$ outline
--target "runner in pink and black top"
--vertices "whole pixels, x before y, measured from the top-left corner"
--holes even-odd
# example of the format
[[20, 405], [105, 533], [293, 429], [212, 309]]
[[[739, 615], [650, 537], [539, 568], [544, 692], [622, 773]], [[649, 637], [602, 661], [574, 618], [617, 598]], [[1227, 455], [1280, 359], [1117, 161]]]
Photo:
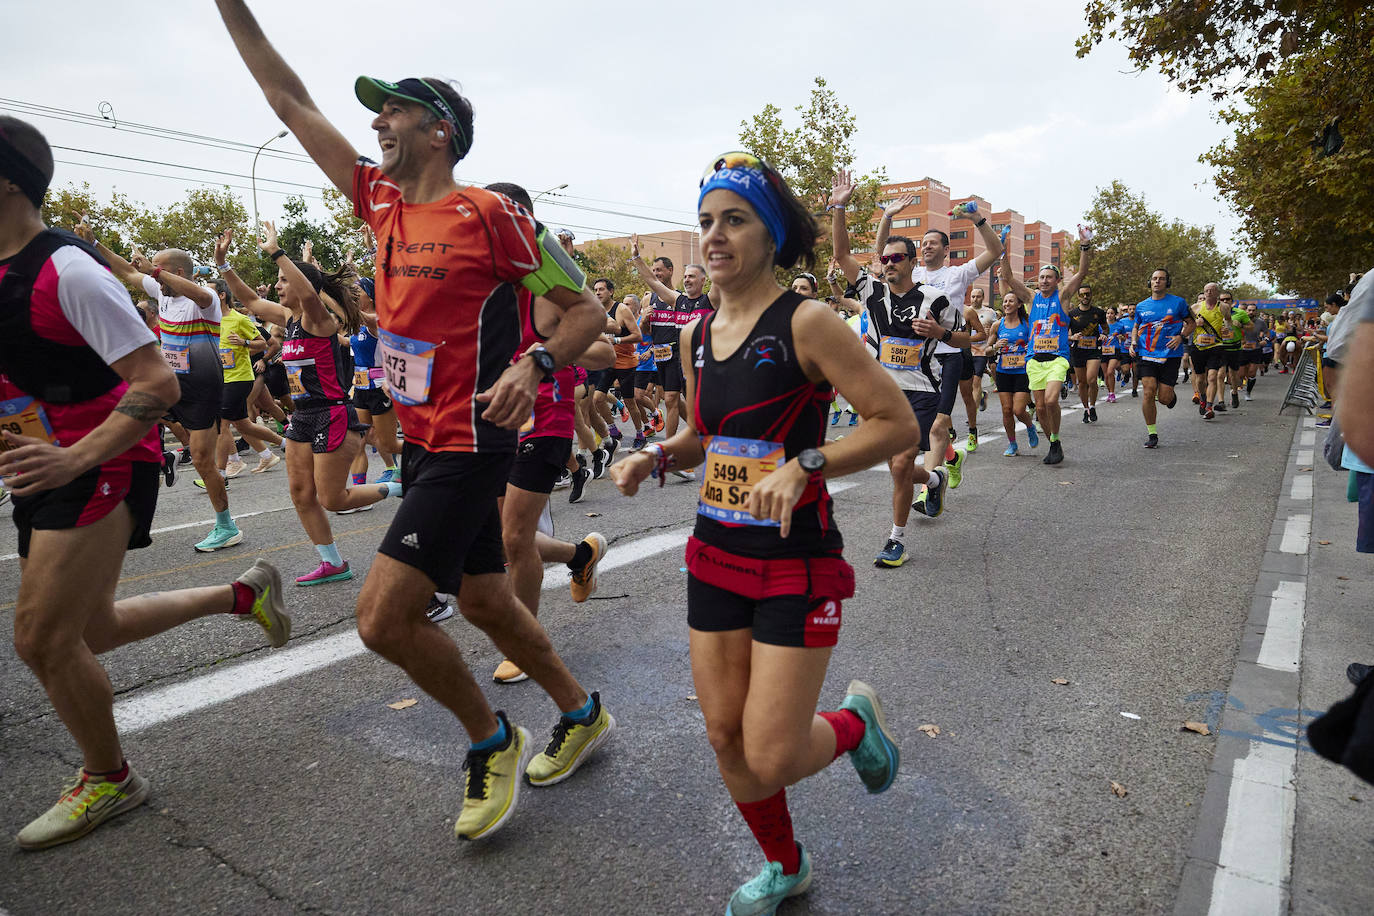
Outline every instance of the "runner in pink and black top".
[[280, 272], [276, 285], [279, 303], [260, 298], [226, 261], [233, 234], [226, 230], [215, 243], [216, 264], [234, 296], [255, 316], [287, 329], [280, 354], [295, 407], [284, 435], [289, 485], [299, 519], [320, 556], [319, 567], [295, 579], [298, 586], [311, 586], [350, 579], [354, 574], [335, 546], [327, 513], [364, 510], [390, 495], [400, 496], [401, 484], [393, 482], [348, 487], [350, 467], [362, 448], [362, 434], [366, 431], [347, 396], [352, 374], [351, 355], [339, 341], [339, 334], [356, 334], [362, 321], [354, 278], [349, 267], [328, 275], [312, 264], [293, 261], [277, 246], [275, 226], [265, 221], [266, 237], [260, 246], [276, 263]]

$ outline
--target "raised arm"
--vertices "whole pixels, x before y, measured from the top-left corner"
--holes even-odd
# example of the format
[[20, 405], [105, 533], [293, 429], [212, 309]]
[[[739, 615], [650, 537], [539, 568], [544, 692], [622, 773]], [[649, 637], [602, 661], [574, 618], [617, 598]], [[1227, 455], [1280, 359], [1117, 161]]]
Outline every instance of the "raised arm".
[[984, 215], [974, 222], [975, 227], [987, 246], [985, 251], [976, 258], [975, 263], [980, 274], [992, 266], [1003, 253], [1004, 247], [1002, 240]]
[[856, 283], [862, 268], [853, 256], [847, 228], [847, 206], [854, 192], [854, 187], [851, 172], [842, 169], [837, 171], [833, 180], [832, 191], [826, 208], [832, 213], [832, 236], [833, 258], [840, 271], [851, 285]]
[[881, 254], [889, 239], [892, 227], [892, 222], [897, 213], [914, 203], [915, 195], [908, 194], [893, 200], [883, 211], [875, 240], [875, 252]]
[[228, 286], [232, 295], [241, 302], [250, 312], [263, 320], [282, 325], [291, 317], [289, 310], [279, 304], [260, 298], [237, 274], [227, 260], [229, 250], [232, 240], [232, 229], [226, 229], [217, 239], [215, 245], [215, 259], [217, 269]]
[[127, 286], [142, 290], [144, 275], [133, 267], [130, 262], [98, 241], [88, 223], [87, 217], [84, 213], [80, 220], [73, 228], [73, 232], [80, 238], [93, 246], [107, 262], [115, 276]]
[[999, 260], [998, 268], [1001, 279], [1012, 292], [1016, 294], [1019, 301], [1028, 307], [1033, 298], [1031, 291], [1026, 287], [1022, 280], [1014, 276], [1010, 266], [1010, 258], [1004, 257]]
[[1091, 258], [1093, 231], [1091, 226], [1084, 226], [1080, 224], [1078, 230], [1080, 241], [1080, 261], [1077, 271], [1066, 280], [1060, 294], [1062, 302], [1071, 301], [1087, 275]]
[[631, 235], [632, 263], [640, 277], [655, 295], [665, 304], [675, 304], [678, 292], [657, 280], [640, 254], [638, 234]]
[[[298, 290], [301, 299], [302, 311], [301, 325], [305, 331], [316, 336], [328, 336], [338, 332], [340, 323], [328, 310], [311, 283], [288, 256], [283, 255], [275, 258], [280, 274], [292, 288]], [[258, 244], [270, 257], [280, 249], [274, 223], [270, 221], [263, 221], [264, 237]]]
[[216, 0], [222, 19], [244, 62], [262, 90], [270, 106], [329, 179], [348, 199], [352, 200], [354, 167], [359, 155], [343, 135], [319, 111], [299, 78], [267, 39], [243, 0]]

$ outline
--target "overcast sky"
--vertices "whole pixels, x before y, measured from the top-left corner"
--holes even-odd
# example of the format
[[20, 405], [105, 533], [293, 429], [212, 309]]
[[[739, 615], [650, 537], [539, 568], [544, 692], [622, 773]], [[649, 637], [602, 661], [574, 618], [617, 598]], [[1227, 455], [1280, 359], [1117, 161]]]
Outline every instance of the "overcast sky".
[[[353, 98], [352, 82], [360, 72], [391, 80], [412, 74], [456, 78], [476, 107], [475, 146], [458, 175], [476, 182], [515, 181], [535, 192], [567, 183], [566, 190], [540, 200], [539, 215], [547, 224], [574, 227], [579, 239], [691, 226], [701, 168], [715, 153], [737, 148], [740, 123], [772, 101], [787, 113], [807, 100], [815, 75], [823, 76], [857, 118], [858, 171], [884, 166], [893, 181], [935, 176], [957, 195], [975, 194], [1060, 228], [1073, 228], [1099, 188], [1119, 178], [1167, 217], [1216, 226], [1221, 245], [1239, 253], [1233, 216], [1219, 200], [1198, 155], [1229, 135], [1213, 118], [1210, 102], [1177, 94], [1157, 73], [1132, 73], [1123, 47], [1109, 44], [1079, 61], [1072, 45], [1083, 29], [1082, 0], [1035, 0], [864, 6], [799, 0], [789, 4], [489, 2], [250, 2], [268, 35], [302, 78], [324, 113], [365, 153], [380, 159], [368, 112]], [[56, 146], [248, 175], [253, 154], [140, 135], [126, 126], [136, 123], [257, 145], [281, 128], [233, 48], [211, 0], [26, 3], [7, 8], [8, 47], [0, 79], [0, 109], [38, 124]], [[103, 198], [114, 188], [148, 204], [169, 204], [200, 180], [248, 186], [248, 179], [58, 149], [57, 184], [85, 180]], [[265, 156], [258, 162], [259, 205], [265, 217], [278, 215], [285, 191], [312, 192], [263, 179], [320, 187], [324, 177], [309, 163]], [[107, 102], [120, 130], [15, 111], [14, 100], [93, 115]], [[179, 176], [153, 177], [100, 169], [96, 165]], [[290, 136], [268, 149], [302, 152]], [[1262, 282], [1243, 259], [1241, 278]]]

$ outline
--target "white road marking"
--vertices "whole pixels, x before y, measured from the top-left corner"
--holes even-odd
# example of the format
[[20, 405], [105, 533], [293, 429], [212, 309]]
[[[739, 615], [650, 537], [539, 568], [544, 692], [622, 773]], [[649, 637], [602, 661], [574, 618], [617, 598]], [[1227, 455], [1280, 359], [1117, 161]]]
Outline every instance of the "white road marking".
[[[237, 664], [223, 666], [207, 674], [165, 687], [127, 696], [116, 703], [114, 711], [117, 726], [122, 732], [131, 733], [228, 701], [260, 689], [358, 656], [368, 652], [354, 629], [287, 648]], [[685, 546], [693, 527], [688, 526], [638, 539], [615, 547], [598, 567], [599, 573], [625, 566], [658, 554]], [[543, 590], [559, 589], [567, 586], [569, 574], [564, 565], [546, 569]], [[831, 484], [829, 490], [833, 494], [858, 486], [853, 480]]]
[[[208, 520], [183, 523], [150, 530], [150, 535], [156, 535], [189, 528], [200, 528], [209, 527], [215, 524], [214, 518]], [[295, 509], [292, 505], [272, 509], [255, 511], [232, 516], [235, 521], [242, 519]], [[6, 555], [0, 555], [0, 562], [20, 559], [18, 553]]]
[[1300, 439], [1299, 443], [1301, 446], [1308, 447], [1314, 446], [1316, 435], [1315, 429], [1305, 429], [1300, 435]]
[[1295, 458], [1296, 462], [1299, 466], [1312, 466], [1315, 452], [1311, 449], [1301, 449], [1297, 451]]
[[1313, 496], [1313, 479], [1311, 475], [1294, 477], [1290, 491], [1290, 498], [1295, 501], [1310, 501]]
[[1313, 417], [1308, 417], [1303, 419], [1303, 426], [1311, 428], [1315, 428], [1317, 422], [1317, 418]]
[[1289, 515], [1285, 524], [1285, 528], [1280, 545], [1280, 552], [1303, 555], [1307, 554], [1309, 548], [1311, 519], [1310, 514]]
[[1303, 583], [1283, 580], [1271, 594], [1270, 608], [1262, 644], [1256, 661], [1258, 665], [1274, 670], [1296, 673], [1300, 664], [1305, 608], [1305, 587]]
[[1279, 916], [1286, 911], [1284, 886], [1290, 873], [1296, 797], [1292, 782], [1295, 773], [1296, 747], [1251, 741], [1248, 756], [1235, 761], [1216, 876], [1213, 884], [1208, 916]]

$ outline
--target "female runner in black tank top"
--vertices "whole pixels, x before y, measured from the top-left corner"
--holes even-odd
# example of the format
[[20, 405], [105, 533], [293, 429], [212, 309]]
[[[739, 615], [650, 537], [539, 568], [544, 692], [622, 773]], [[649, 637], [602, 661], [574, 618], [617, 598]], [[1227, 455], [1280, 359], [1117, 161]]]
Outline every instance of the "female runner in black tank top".
[[[285, 436], [288, 479], [292, 500], [302, 525], [319, 553], [319, 567], [295, 579], [298, 585], [311, 586], [353, 578], [351, 569], [338, 553], [326, 512], [367, 508], [390, 495], [400, 495], [400, 483], [347, 487], [350, 465], [362, 446], [363, 427], [346, 395], [351, 378], [338, 337], [339, 332], [355, 333], [361, 318], [351, 285], [341, 284], [311, 266], [298, 264], [280, 253], [273, 224], [265, 221], [266, 236], [260, 247], [276, 261], [280, 274], [276, 285], [280, 304], [260, 298], [226, 264], [232, 234], [228, 230], [216, 241], [216, 261], [232, 292], [253, 314], [287, 329], [282, 358], [287, 363], [294, 406]], [[330, 308], [347, 317], [343, 321]]]
[[[726, 787], [769, 860], [761, 873], [734, 892], [729, 913], [769, 913], [779, 900], [806, 890], [811, 879], [810, 858], [793, 837], [784, 788], [822, 769], [847, 750], [870, 792], [883, 792], [895, 778], [899, 754], [884, 730], [881, 707], [871, 688], [855, 680], [839, 712], [814, 713], [839, 626], [841, 601], [853, 593], [853, 572], [845, 562], [825, 480], [870, 466], [907, 447], [920, 433], [906, 400], [844, 322], [823, 304], [780, 288], [773, 267], [813, 262], [815, 231], [809, 216], [776, 172], [749, 153], [719, 156], [703, 179], [699, 210], [703, 255], [720, 298], [718, 311], [684, 327], [680, 350], [691, 412], [685, 429], [661, 445], [652, 445], [611, 467], [620, 490], [631, 496], [651, 474], [659, 480], [674, 465], [702, 467], [696, 531], [688, 546], [688, 617], [693, 675], [712, 746]], [[832, 397], [831, 379], [842, 379], [842, 391], [865, 421], [854, 434], [831, 444], [824, 440], [824, 418]]]

